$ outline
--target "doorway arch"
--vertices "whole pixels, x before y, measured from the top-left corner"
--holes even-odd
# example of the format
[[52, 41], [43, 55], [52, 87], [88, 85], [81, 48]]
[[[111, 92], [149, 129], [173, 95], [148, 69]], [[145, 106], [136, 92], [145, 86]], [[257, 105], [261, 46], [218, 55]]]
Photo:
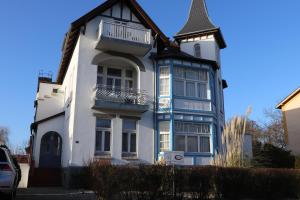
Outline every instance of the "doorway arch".
[[42, 168], [61, 168], [61, 163], [62, 143], [62, 139], [60, 135], [56, 132], [48, 132], [43, 136], [41, 140], [40, 151], [39, 167]]

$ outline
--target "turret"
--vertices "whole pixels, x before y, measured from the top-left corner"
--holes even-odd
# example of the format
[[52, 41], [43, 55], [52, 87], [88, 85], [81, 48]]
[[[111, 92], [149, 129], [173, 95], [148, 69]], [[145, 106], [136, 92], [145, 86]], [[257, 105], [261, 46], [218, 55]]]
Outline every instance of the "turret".
[[220, 64], [220, 49], [226, 48], [226, 44], [221, 32], [220, 28], [215, 26], [210, 19], [208, 14], [206, 5], [205, 0], [192, 0], [192, 2], [188, 19], [184, 26], [174, 37], [179, 44], [180, 44], [181, 50], [193, 56], [205, 59], [214, 60]]

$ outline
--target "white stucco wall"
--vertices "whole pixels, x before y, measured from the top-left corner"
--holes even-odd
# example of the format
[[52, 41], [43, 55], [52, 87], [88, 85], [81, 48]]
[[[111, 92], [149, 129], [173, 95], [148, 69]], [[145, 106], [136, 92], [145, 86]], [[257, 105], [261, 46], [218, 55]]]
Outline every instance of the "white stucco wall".
[[[61, 116], [43, 123], [38, 126], [37, 132], [35, 137], [34, 152], [35, 167], [38, 167], [39, 165], [40, 146], [42, 137], [47, 133], [50, 132], [57, 132], [61, 137], [64, 142], [67, 139], [64, 134], [64, 116]], [[66, 156], [65, 155], [65, 151], [63, 149], [62, 151], [62, 157]]]
[[29, 164], [25, 163], [21, 163], [20, 165], [21, 171], [22, 176], [20, 182], [18, 186], [18, 188], [27, 188], [28, 184], [29, 171], [30, 167]]
[[198, 37], [187, 39], [188, 40], [183, 40], [180, 45], [182, 51], [183, 51], [193, 56], [195, 55], [194, 50], [194, 45], [196, 44], [200, 44], [201, 48], [201, 58], [210, 60], [214, 60], [220, 63], [220, 50], [218, 45], [213, 35], [210, 35], [206, 36]]
[[[37, 95], [38, 106], [37, 109], [36, 117], [36, 121], [42, 120], [49, 117], [59, 113], [63, 111], [63, 105], [64, 91], [62, 90], [60, 85], [54, 84], [44, 83], [40, 83], [39, 86], [39, 91]], [[58, 93], [53, 93], [53, 89], [58, 89]]]

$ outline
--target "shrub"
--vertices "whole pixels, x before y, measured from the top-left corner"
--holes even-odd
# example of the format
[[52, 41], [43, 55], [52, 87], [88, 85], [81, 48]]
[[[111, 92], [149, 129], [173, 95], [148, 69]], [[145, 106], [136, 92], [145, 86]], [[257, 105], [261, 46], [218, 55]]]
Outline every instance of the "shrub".
[[[225, 199], [245, 199], [249, 198], [256, 199], [272, 199], [295, 198], [300, 197], [300, 170], [278, 169], [261, 169], [239, 168], [203, 167], [177, 167], [173, 169], [172, 167], [155, 165], [153, 166], [138, 166], [134, 167], [124, 166], [114, 166], [97, 162], [90, 165], [90, 178], [93, 184], [93, 189], [98, 197], [98, 199], [105, 200], [111, 200], [115, 199], [122, 200], [187, 200]], [[173, 194], [173, 180], [175, 180], [174, 189], [175, 189]]]
[[261, 143], [255, 143], [254, 150], [253, 165], [257, 167], [276, 168], [294, 168], [295, 166], [295, 158], [291, 153], [290, 151], [286, 151], [286, 150], [275, 146], [271, 144], [266, 144], [262, 145]]

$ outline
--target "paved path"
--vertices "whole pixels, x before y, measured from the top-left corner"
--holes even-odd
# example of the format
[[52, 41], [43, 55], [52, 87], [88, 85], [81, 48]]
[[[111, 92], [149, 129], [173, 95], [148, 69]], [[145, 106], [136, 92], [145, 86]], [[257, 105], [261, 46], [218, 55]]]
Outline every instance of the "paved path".
[[19, 189], [17, 193], [17, 200], [96, 200], [94, 193], [89, 191], [73, 190], [67, 190], [63, 188], [31, 188], [27, 189]]

